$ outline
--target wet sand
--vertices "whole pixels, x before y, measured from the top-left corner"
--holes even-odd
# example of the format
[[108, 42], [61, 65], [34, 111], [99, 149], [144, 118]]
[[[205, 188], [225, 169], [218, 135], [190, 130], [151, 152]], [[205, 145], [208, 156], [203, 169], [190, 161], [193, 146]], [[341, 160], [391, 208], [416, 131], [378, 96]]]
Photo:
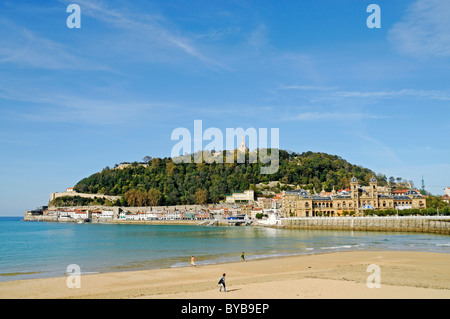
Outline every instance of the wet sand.
[[[97, 298], [101, 299], [108, 298], [195, 299], [297, 299], [305, 298], [374, 299], [413, 299], [417, 298], [450, 299], [450, 254], [436, 253], [380, 251], [376, 252], [352, 251], [298, 256], [201, 266], [137, 271], [132, 271], [82, 275], [80, 279], [81, 288], [67, 288], [67, 277], [36, 279], [4, 282], [0, 282], [0, 298], [37, 298], [41, 299], [58, 298], [75, 298], [80, 299]], [[379, 265], [380, 288], [369, 288], [367, 282], [369, 276], [375, 277], [375, 273], [368, 272], [368, 265]], [[227, 293], [220, 293], [218, 282], [223, 273], [226, 273]]]

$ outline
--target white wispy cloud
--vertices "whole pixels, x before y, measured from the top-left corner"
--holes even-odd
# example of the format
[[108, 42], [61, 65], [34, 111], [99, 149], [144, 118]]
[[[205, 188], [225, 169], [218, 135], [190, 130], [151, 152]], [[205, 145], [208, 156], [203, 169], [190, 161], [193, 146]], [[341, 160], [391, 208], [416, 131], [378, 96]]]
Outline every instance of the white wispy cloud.
[[25, 141], [15, 138], [4, 138], [0, 137], [0, 144], [4, 143], [5, 144], [13, 144], [23, 146], [38, 146], [34, 143], [30, 143], [29, 141]]
[[248, 39], [248, 43], [251, 47], [256, 48], [266, 47], [268, 43], [267, 30], [266, 26], [263, 24], [259, 24], [249, 35]]
[[393, 25], [388, 34], [388, 38], [394, 47], [401, 53], [414, 56], [431, 57], [446, 57], [450, 56], [450, 34], [449, 30], [450, 8], [450, 1], [440, 0], [417, 0], [407, 8], [406, 13], [400, 22]]
[[341, 90], [337, 87], [329, 87], [310, 85], [285, 85], [277, 88], [277, 90], [291, 90], [319, 92], [321, 94], [319, 98], [323, 99], [327, 97], [334, 98], [385, 98], [383, 99], [406, 97], [415, 97], [427, 99], [439, 100], [446, 101], [450, 100], [450, 92], [438, 90], [409, 89], [391, 90], [364, 91], [352, 90], [353, 91], [345, 90]]
[[[172, 103], [164, 102], [145, 101], [123, 97], [120, 99], [115, 98], [112, 91], [104, 97], [93, 97], [76, 95], [76, 92], [68, 92], [56, 93], [49, 89], [43, 89], [40, 87], [31, 87], [29, 83], [22, 84], [8, 85], [4, 81], [0, 81], [0, 99], [14, 101], [16, 106], [20, 104], [21, 108], [16, 108], [8, 107], [8, 102], [3, 102], [4, 107], [0, 108], [3, 117], [21, 118], [25, 121], [49, 123], [74, 123], [95, 124], [96, 126], [131, 123], [140, 123], [153, 121], [160, 118], [169, 116], [178, 106]], [[22, 89], [26, 86], [26, 90]]]
[[396, 164], [403, 164], [402, 159], [397, 154], [392, 147], [391, 147], [384, 142], [374, 137], [358, 133], [360, 134], [355, 135], [364, 140], [367, 144], [363, 144], [363, 148], [367, 148], [366, 154], [371, 155], [383, 161], [389, 162], [391, 165], [395, 163]]
[[18, 65], [22, 67], [30, 67], [34, 68], [58, 70], [64, 69], [93, 70], [108, 70], [109, 68], [101, 63], [95, 62], [76, 53], [74, 48], [42, 36], [24, 26], [20, 26], [13, 22], [4, 19], [0, 19], [0, 54], [0, 64], [7, 63]]
[[423, 90], [405, 89], [400, 90], [391, 90], [369, 91], [343, 91], [335, 92], [335, 95], [340, 97], [355, 98], [383, 98], [410, 97], [415, 97], [438, 100], [443, 100], [445, 101], [450, 100], [450, 94], [446, 92], [442, 91], [434, 90]]
[[197, 39], [204, 39], [221, 40], [226, 37], [233, 35], [240, 34], [238, 33], [242, 30], [238, 27], [233, 27], [229, 26], [227, 27], [218, 28], [214, 29], [210, 29], [207, 31], [203, 33], [198, 33], [193, 36]]
[[340, 112], [305, 112], [289, 117], [289, 120], [304, 121], [332, 120], [343, 121], [347, 121], [367, 119], [382, 119], [387, 118], [386, 116], [374, 114], [367, 113], [353, 112], [347, 112], [344, 111]]
[[[82, 9], [82, 14], [103, 22], [109, 26], [125, 32], [125, 37], [114, 33], [114, 38], [116, 42], [116, 48], [120, 47], [122, 50], [131, 49], [135, 54], [135, 56], [154, 58], [158, 50], [162, 52], [160, 56], [166, 56], [170, 53], [166, 50], [175, 49], [213, 68], [226, 69], [228, 68], [216, 58], [205, 53], [195, 41], [195, 37], [184, 32], [160, 15], [153, 15], [129, 11], [125, 9], [120, 11], [109, 6], [106, 2], [100, 1], [89, 1], [81, 0], [77, 2]], [[139, 53], [135, 50], [136, 46], [140, 49]], [[67, 0], [62, 2], [69, 3]], [[114, 40], [111, 45], [114, 46]]]
[[287, 85], [285, 86], [280, 86], [276, 89], [283, 90], [291, 90], [310, 91], [330, 91], [335, 90], [338, 88], [336, 87], [326, 87], [322, 86], [306, 85]]

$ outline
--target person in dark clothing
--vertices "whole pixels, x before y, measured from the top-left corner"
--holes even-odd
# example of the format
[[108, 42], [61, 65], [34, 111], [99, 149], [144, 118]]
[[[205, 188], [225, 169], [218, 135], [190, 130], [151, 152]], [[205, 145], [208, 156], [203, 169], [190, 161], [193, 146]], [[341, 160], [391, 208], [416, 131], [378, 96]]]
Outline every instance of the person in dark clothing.
[[219, 281], [218, 284], [220, 284], [220, 290], [219, 288], [220, 293], [222, 291], [222, 287], [224, 288], [224, 292], [226, 292], [225, 278], [226, 274], [224, 272], [223, 275]]

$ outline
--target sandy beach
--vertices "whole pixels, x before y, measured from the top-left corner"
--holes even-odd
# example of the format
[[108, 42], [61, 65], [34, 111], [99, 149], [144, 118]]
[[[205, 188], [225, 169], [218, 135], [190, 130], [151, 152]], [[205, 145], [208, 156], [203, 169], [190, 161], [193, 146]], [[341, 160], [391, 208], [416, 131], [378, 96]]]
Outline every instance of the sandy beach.
[[[371, 252], [357, 251], [307, 255], [202, 266], [164, 269], [82, 275], [80, 288], [67, 288], [67, 277], [36, 279], [4, 282], [0, 282], [0, 298], [5, 299], [35, 298], [44, 299], [54, 298], [99, 299], [110, 298], [189, 299], [273, 299], [329, 298], [348, 299], [412, 299], [419, 298], [446, 299], [450, 298], [450, 254], [436, 253], [380, 251]], [[366, 271], [369, 265], [376, 265], [380, 267], [380, 288], [368, 288], [367, 278], [374, 273]], [[223, 273], [226, 273], [227, 293], [219, 292], [218, 281]]]

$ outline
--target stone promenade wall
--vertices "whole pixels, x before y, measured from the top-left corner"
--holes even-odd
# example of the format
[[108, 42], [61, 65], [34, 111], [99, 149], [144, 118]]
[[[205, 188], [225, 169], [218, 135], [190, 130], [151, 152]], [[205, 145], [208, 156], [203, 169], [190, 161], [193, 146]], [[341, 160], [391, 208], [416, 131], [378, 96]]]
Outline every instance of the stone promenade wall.
[[411, 232], [421, 232], [445, 234], [450, 235], [450, 216], [416, 216], [412, 217], [328, 217], [284, 218], [281, 221], [281, 227], [302, 229], [343, 230], [368, 231], [388, 231]]

